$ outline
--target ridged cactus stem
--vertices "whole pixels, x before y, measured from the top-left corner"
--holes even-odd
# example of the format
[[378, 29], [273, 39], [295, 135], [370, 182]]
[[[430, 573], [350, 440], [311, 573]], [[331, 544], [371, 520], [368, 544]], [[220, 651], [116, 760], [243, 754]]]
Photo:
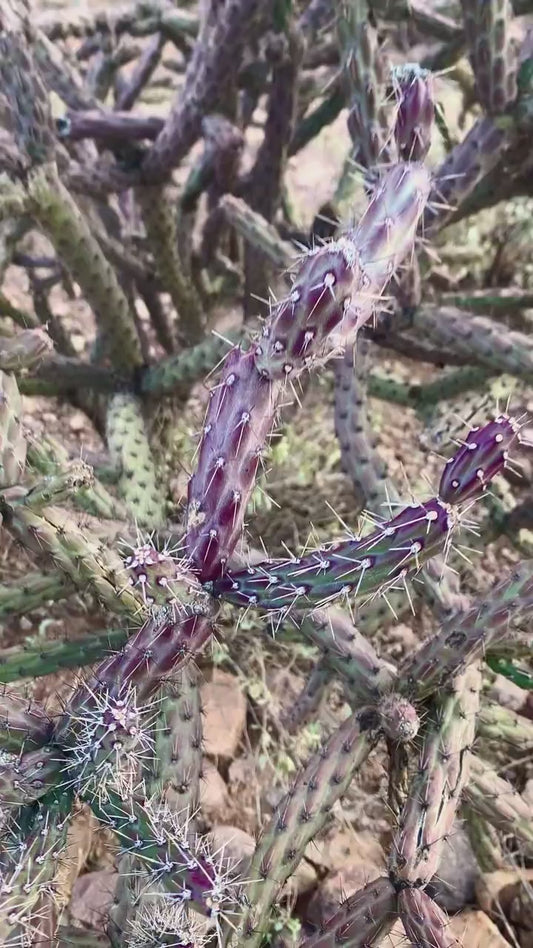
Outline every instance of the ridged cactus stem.
[[341, 56], [341, 68], [349, 100], [348, 128], [354, 145], [354, 159], [366, 168], [371, 168], [378, 163], [385, 164], [392, 159], [390, 138], [385, 108], [387, 70], [383, 55], [378, 46], [376, 30], [370, 24], [367, 0], [342, 0], [337, 5], [337, 32]]
[[230, 938], [230, 942], [250, 948], [255, 948], [260, 944], [267, 926], [271, 908], [287, 878], [293, 873], [300, 860], [307, 845], [322, 829], [335, 802], [343, 795], [357, 771], [366, 759], [376, 742], [380, 719], [372, 709], [367, 708], [349, 718], [333, 733], [324, 746], [298, 775], [291, 789], [278, 806], [269, 824], [259, 839], [247, 876], [252, 881], [245, 887], [248, 905], [240, 924], [240, 940]]
[[222, 197], [219, 205], [228, 223], [243, 239], [259, 251], [275, 266], [279, 268], [286, 268], [296, 259], [296, 249], [289, 243], [281, 239], [276, 228], [265, 219], [263, 215], [251, 209], [247, 203], [240, 198], [227, 194]]
[[481, 670], [473, 665], [450, 681], [450, 693], [435, 700], [434, 720], [427, 730], [414, 785], [400, 816], [399, 827], [393, 842], [390, 861], [390, 873], [393, 883], [424, 887], [437, 872], [442, 852], [452, 829], [461, 794], [468, 777], [468, 762], [469, 752], [474, 740], [481, 684]]
[[533, 750], [533, 722], [528, 718], [494, 702], [483, 702], [478, 718], [478, 735], [482, 740], [494, 742], [500, 747], [505, 747], [507, 751], [520, 757], [525, 756]]
[[392, 82], [394, 97], [396, 101], [396, 113], [394, 127], [394, 135], [400, 159], [410, 161], [423, 161], [430, 149], [435, 110], [433, 80], [431, 73], [416, 63], [405, 63], [392, 69]]
[[2, 514], [4, 525], [15, 539], [27, 549], [52, 561], [56, 568], [70, 579], [75, 587], [83, 592], [89, 590], [113, 612], [134, 618], [142, 614], [144, 603], [124, 581], [121, 559], [87, 531], [81, 529], [71, 515], [62, 509], [49, 507], [37, 514], [28, 507], [2, 501]]
[[444, 912], [430, 897], [426, 892], [418, 888], [405, 888], [398, 894], [398, 911], [410, 944], [416, 948], [453, 948], [461, 948], [460, 943], [450, 931], [448, 918]]
[[[0, 651], [0, 683], [8, 683], [25, 678], [36, 678], [55, 673], [64, 669], [82, 667], [103, 659], [108, 654], [124, 646], [129, 634], [127, 629], [111, 629], [103, 633], [87, 636], [77, 640], [43, 642], [41, 646], [26, 647], [22, 650], [16, 648]], [[20, 612], [28, 610], [20, 608]], [[42, 577], [43, 581], [49, 577]]]
[[46, 744], [51, 735], [52, 729], [52, 722], [46, 713], [45, 709], [38, 704], [17, 694], [4, 691], [0, 693], [0, 738], [3, 752], [14, 753], [22, 749], [27, 750]]
[[22, 425], [22, 401], [16, 380], [11, 374], [0, 372], [0, 488], [8, 487], [19, 483], [25, 468], [27, 447]]
[[137, 188], [136, 196], [140, 206], [148, 240], [155, 259], [162, 286], [170, 295], [179, 318], [177, 332], [186, 346], [194, 345], [200, 342], [204, 334], [204, 316], [200, 299], [189, 274], [179, 254], [176, 220], [177, 208], [177, 199], [163, 187], [146, 187]]
[[14, 755], [9, 755], [0, 761], [0, 802], [3, 806], [12, 808], [32, 804], [59, 786], [64, 786], [67, 761], [58, 747], [52, 743]]
[[394, 680], [394, 669], [387, 663], [379, 658], [373, 647], [358, 630], [347, 613], [335, 608], [315, 610], [309, 615], [292, 616], [291, 620], [305, 638], [320, 648], [324, 660], [331, 673], [335, 672], [341, 676], [349, 702], [355, 707], [376, 702], [383, 693], [388, 690]]
[[501, 114], [515, 100], [517, 93], [517, 51], [510, 35], [513, 10], [510, 0], [462, 0], [465, 31], [469, 48], [469, 55], [476, 82], [476, 87], [479, 100], [488, 114]]
[[520, 841], [524, 854], [530, 857], [533, 853], [533, 819], [530, 806], [513, 785], [499, 775], [491, 766], [481, 759], [471, 758], [470, 779], [464, 789], [464, 799], [467, 804], [497, 830], [515, 837]]
[[237, 342], [242, 333], [239, 332], [227, 332], [224, 339], [212, 335], [197, 345], [174, 356], [163, 359], [158, 363], [148, 367], [142, 374], [140, 382], [141, 395], [159, 396], [169, 394], [187, 395], [194, 383], [201, 380], [217, 367], [227, 354], [232, 343]]
[[473, 360], [497, 373], [506, 373], [529, 381], [533, 375], [533, 343], [531, 337], [524, 333], [507, 329], [501, 322], [496, 322], [484, 317], [467, 314], [452, 307], [423, 307], [412, 314], [412, 327], [418, 333], [422, 333], [428, 341], [456, 353], [469, 361]]
[[533, 561], [527, 560], [518, 565], [509, 576], [494, 587], [492, 591], [473, 603], [471, 607], [445, 621], [440, 632], [425, 642], [415, 654], [404, 661], [399, 670], [403, 691], [419, 701], [444, 685], [467, 663], [472, 663], [482, 658], [488, 650], [501, 652], [508, 650], [512, 652], [515, 642], [522, 643], [518, 622], [530, 613], [533, 599]]
[[55, 165], [49, 164], [33, 171], [27, 180], [29, 211], [53, 243], [57, 252], [82, 290], [93, 310], [99, 327], [105, 339], [107, 354], [116, 368], [131, 369], [141, 364], [142, 357], [140, 345], [128, 300], [121, 287], [114, 270], [107, 260], [78, 206], [60, 179]]
[[387, 878], [381, 877], [370, 882], [343, 902], [337, 911], [321, 925], [318, 932], [302, 940], [299, 948], [336, 948], [340, 943], [347, 948], [364, 948], [371, 944], [378, 944], [392, 929], [397, 917], [396, 904], [397, 898], [395, 889]]
[[497, 831], [470, 805], [464, 804], [461, 808], [461, 814], [467, 834], [481, 872], [486, 873], [494, 872], [505, 868], [505, 856], [502, 849]]
[[152, 450], [148, 440], [140, 400], [127, 393], [120, 393], [110, 398], [107, 409], [106, 428], [107, 440], [112, 462], [116, 467], [119, 474], [118, 489], [128, 509], [130, 517], [141, 527], [156, 529], [165, 523], [165, 503], [161, 488]]

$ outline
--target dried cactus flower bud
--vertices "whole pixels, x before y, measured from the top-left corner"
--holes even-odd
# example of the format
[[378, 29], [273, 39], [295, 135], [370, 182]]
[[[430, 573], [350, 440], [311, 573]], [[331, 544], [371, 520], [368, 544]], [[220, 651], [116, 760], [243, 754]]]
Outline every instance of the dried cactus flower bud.
[[413, 705], [401, 695], [391, 692], [383, 697], [379, 703], [378, 710], [385, 735], [392, 741], [403, 743], [413, 740], [417, 735], [420, 725], [420, 719]]
[[519, 428], [516, 421], [503, 414], [484, 426], [472, 428], [462, 446], [446, 463], [439, 486], [439, 496], [445, 503], [458, 504], [481, 495], [491, 480], [504, 469], [508, 454], [508, 449], [518, 435]]
[[401, 160], [408, 161], [423, 161], [428, 152], [431, 144], [435, 105], [434, 101], [433, 78], [431, 72], [415, 63], [407, 63], [394, 67], [391, 75], [393, 90], [397, 103], [397, 109], [394, 130], [394, 135]]

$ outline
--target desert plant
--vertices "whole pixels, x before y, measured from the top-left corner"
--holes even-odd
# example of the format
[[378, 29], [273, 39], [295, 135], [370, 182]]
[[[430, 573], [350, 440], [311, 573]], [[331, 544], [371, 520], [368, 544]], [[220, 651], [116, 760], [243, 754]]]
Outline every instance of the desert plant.
[[[305, 930], [302, 945], [375, 945], [400, 917], [412, 946], [452, 946], [446, 917], [427, 892], [460, 808], [468, 807], [480, 860], [504, 833], [532, 853], [533, 822], [524, 799], [484, 758], [482, 741], [500, 735], [517, 748], [532, 741], [531, 723], [483, 700], [483, 677], [495, 666], [526, 688], [532, 680], [518, 662], [530, 651], [533, 578], [527, 504], [491, 493], [528, 446], [526, 420], [506, 410], [487, 417], [487, 388], [498, 374], [531, 383], [533, 362], [531, 336], [501, 319], [500, 301], [519, 311], [532, 304], [526, 293], [444, 300], [427, 298], [429, 244], [446, 225], [529, 190], [533, 90], [531, 44], [512, 39], [512, 8], [501, 0], [464, 2], [464, 28], [440, 13], [413, 11], [415, 29], [443, 42], [429, 62], [388, 66], [380, 40], [396, 31], [380, 4], [356, 0], [299, 4], [290, 0], [209, 0], [194, 11], [156, 0], [93, 15], [35, 13], [21, 0], [5, 0], [0, 11], [0, 234], [0, 274], [12, 263], [28, 271], [36, 312], [25, 312], [0, 295], [0, 510], [3, 534], [35, 558], [35, 570], [16, 585], [0, 587], [0, 614], [8, 618], [72, 595], [90, 596], [118, 624], [82, 640], [24, 643], [0, 654], [0, 679], [3, 683], [89, 665], [59, 714], [7, 691], [0, 698], [0, 799], [5, 810], [0, 853], [0, 927], [5, 945], [106, 944], [130, 946], [225, 944], [252, 948], [268, 940], [273, 912], [308, 843], [322, 831], [336, 803], [381, 740], [390, 752], [390, 802], [398, 817], [387, 874], [350, 896], [318, 931]], [[222, 603], [263, 614], [318, 647], [321, 657], [290, 723], [296, 729], [334, 677], [339, 678], [351, 712], [300, 772], [260, 835], [250, 864], [238, 871], [213, 851], [197, 817], [201, 763], [201, 714], [196, 663], [217, 628]], [[335, 419], [342, 463], [371, 519], [339, 538], [282, 558], [243, 552], [246, 517], [272, 435], [287, 419], [287, 404], [311, 374], [335, 370]], [[476, 391], [475, 422], [445, 444], [438, 488], [405, 501], [373, 445], [368, 395], [415, 409], [431, 427], [434, 407]], [[56, 905], [57, 867], [75, 800], [83, 800], [117, 839], [119, 884], [104, 936], [62, 926]], [[329, 240], [296, 227], [285, 191], [285, 164], [347, 104], [351, 151], [329, 210]], [[58, 396], [85, 413], [105, 440], [107, 453], [92, 466], [71, 458], [60, 443], [25, 431], [22, 395]], [[482, 113], [461, 142], [451, 144], [437, 107], [434, 71], [456, 62], [467, 45]], [[473, 527], [479, 548], [507, 535], [522, 559], [478, 600], [461, 587], [458, 538]], [[170, 501], [177, 422], [197, 382], [215, 371], [183, 509]], [[371, 635], [424, 600], [440, 627], [397, 667], [379, 656]], [[86, 360], [79, 358], [49, 290], [78, 286], [97, 328]], [[166, 119], [132, 110], [144, 91], [153, 87], [166, 41], [182, 56], [174, 69], [185, 73]], [[372, 368], [378, 346], [441, 367], [428, 382], [408, 383]], [[245, 321], [228, 339], [211, 332], [215, 304], [243, 289]], [[265, 132], [250, 171], [241, 172], [241, 153], [258, 101], [266, 105]], [[249, 316], [277, 266], [291, 272], [260, 326]], [[449, 151], [433, 171], [426, 162], [438, 117]], [[206, 145], [178, 189], [172, 175], [202, 137]], [[25, 242], [34, 231], [45, 235], [53, 251], [39, 256]], [[331, 70], [329, 91], [317, 106], [317, 69]], [[51, 92], [66, 105], [65, 116], [52, 119]], [[141, 50], [129, 47], [126, 37], [150, 37]], [[347, 201], [355, 223], [339, 224]]]

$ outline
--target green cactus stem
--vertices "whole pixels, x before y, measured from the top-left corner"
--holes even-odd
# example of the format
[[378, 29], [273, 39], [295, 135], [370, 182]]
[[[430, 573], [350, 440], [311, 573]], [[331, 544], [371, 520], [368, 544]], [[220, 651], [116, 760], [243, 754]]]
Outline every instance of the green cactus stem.
[[345, 792], [358, 769], [366, 759], [376, 742], [380, 724], [378, 716], [371, 708], [365, 708], [345, 720], [296, 778], [291, 789], [277, 807], [270, 822], [259, 839], [247, 874], [251, 882], [246, 886], [247, 906], [240, 923], [240, 940], [234, 939], [229, 941], [249, 948], [255, 948], [260, 944], [267, 926], [271, 908], [287, 878], [293, 873], [300, 860], [307, 845], [323, 828], [333, 805]]
[[1, 507], [4, 524], [11, 534], [27, 549], [52, 561], [57, 569], [65, 574], [80, 591], [84, 592], [88, 589], [113, 612], [134, 618], [143, 613], [144, 601], [130, 587], [124, 586], [121, 574], [123, 570], [121, 559], [86, 530], [82, 530], [72, 516], [63, 510], [50, 507], [37, 514], [28, 507], [20, 504], [8, 504], [3, 499]]
[[421, 888], [405, 888], [398, 894], [398, 911], [408, 938], [412, 946], [427, 946], [433, 948], [461, 948], [460, 942], [450, 932], [448, 918], [441, 908]]
[[130, 517], [134, 518], [140, 527], [156, 529], [165, 523], [165, 505], [151, 448], [148, 441], [140, 401], [134, 396], [125, 393], [113, 396], [108, 403], [106, 426], [107, 441], [112, 461], [119, 472], [119, 491], [128, 509]]
[[494, 872], [505, 868], [505, 857], [499, 839], [497, 831], [478, 813], [471, 806], [464, 804], [461, 808], [461, 814], [474, 853], [479, 867], [483, 873]]
[[1, 691], [0, 696], [0, 727], [2, 751], [6, 753], [17, 753], [23, 748], [29, 750], [47, 743], [52, 731], [52, 722], [45, 710], [38, 704], [18, 694]]
[[467, 804], [497, 830], [517, 838], [526, 855], [533, 853], [533, 820], [530, 807], [517, 790], [481, 759], [472, 757], [469, 782], [464, 789], [464, 797]]
[[3, 896], [0, 906], [0, 937], [5, 948], [13, 948], [28, 943], [28, 938], [32, 939], [33, 929], [32, 915], [39, 902], [41, 895], [53, 888], [53, 880], [56, 872], [57, 858], [64, 848], [72, 798], [68, 792], [56, 791], [51, 793], [43, 804], [23, 809], [8, 839], [4, 838], [4, 847], [0, 861]]
[[[87, 666], [101, 660], [109, 653], [114, 653], [125, 645], [129, 634], [128, 629], [111, 629], [103, 633], [89, 636], [76, 640], [46, 642], [41, 646], [26, 647], [22, 649], [17, 647], [0, 651], [0, 683], [8, 683], [26, 678], [37, 678], [66, 669]], [[38, 576], [43, 585], [48, 578]], [[27, 612], [20, 603], [20, 611]]]
[[471, 361], [472, 359], [496, 373], [507, 373], [530, 382], [533, 375], [533, 344], [529, 335], [515, 331], [509, 330], [500, 323], [480, 316], [473, 316], [451, 307], [442, 307], [434, 308], [429, 306], [420, 308], [412, 317], [413, 330], [424, 334], [428, 341], [445, 348]]
[[487, 113], [494, 115], [503, 113], [508, 106], [514, 102], [517, 94], [517, 50], [509, 34], [514, 11], [509, 0], [462, 0], [465, 31], [469, 48], [469, 55], [476, 82], [476, 88], [479, 100]]
[[437, 872], [442, 852], [452, 829], [462, 790], [468, 778], [468, 753], [474, 741], [476, 718], [479, 707], [479, 693], [481, 685], [481, 675], [478, 667], [472, 665], [451, 681], [449, 694], [436, 699], [434, 720], [426, 733], [414, 785], [400, 816], [398, 829], [393, 844], [390, 861], [390, 872], [393, 883], [425, 886]]
[[533, 674], [525, 668], [518, 666], [512, 660], [502, 657], [489, 655], [486, 660], [491, 670], [507, 678], [519, 687], [528, 690], [533, 690]]
[[187, 394], [194, 383], [202, 379], [224, 359], [232, 345], [241, 336], [240, 332], [229, 332], [225, 338], [214, 335], [209, 337], [197, 345], [183, 352], [165, 359], [149, 367], [142, 373], [140, 383], [141, 394], [156, 396], [175, 393], [183, 393]]
[[22, 402], [16, 380], [12, 375], [0, 372], [0, 488], [8, 487], [19, 483], [25, 468], [26, 458], [26, 441], [23, 433], [22, 420]]
[[377, 41], [377, 33], [370, 23], [366, 0], [343, 0], [337, 6], [337, 32], [341, 55], [341, 68], [349, 102], [348, 128], [354, 145], [354, 160], [368, 169], [380, 162], [385, 164], [392, 159], [389, 144], [390, 139], [385, 108], [387, 66]]
[[324, 605], [339, 597], [368, 598], [377, 592], [382, 592], [418, 571], [426, 561], [448, 547], [453, 523], [449, 509], [435, 498], [422, 504], [414, 504], [361, 538], [343, 541], [316, 550], [303, 556], [280, 561], [268, 560], [240, 571], [228, 571], [212, 584], [213, 594], [241, 607], [256, 606], [260, 608], [284, 612], [309, 606]]
[[521, 618], [527, 617], [531, 609], [533, 590], [533, 561], [527, 560], [517, 565], [511, 574], [470, 607], [445, 621], [440, 632], [426, 641], [414, 655], [407, 658], [400, 667], [399, 673], [402, 680], [402, 687], [411, 698], [422, 699], [447, 683], [466, 662], [471, 663], [483, 658], [487, 651], [502, 652], [506, 649], [512, 650], [523, 643], [518, 624]]
[[179, 255], [176, 220], [176, 202], [166, 188], [158, 187], [142, 187], [136, 190], [136, 197], [141, 209], [148, 241], [154, 256], [162, 286], [170, 295], [179, 317], [179, 333], [187, 347], [200, 342], [204, 334], [204, 316], [200, 299]]
[[113, 365], [119, 369], [132, 369], [141, 364], [142, 360], [140, 345], [129, 304], [115, 273], [101, 249], [80, 209], [60, 179], [56, 167], [50, 164], [32, 172], [27, 183], [29, 211], [53, 243], [59, 256], [81, 288], [95, 315], [100, 329], [105, 339], [107, 351]]
[[288, 267], [294, 260], [296, 256], [296, 251], [291, 244], [281, 239], [275, 227], [256, 211], [252, 210], [244, 200], [227, 193], [222, 198], [219, 205], [225, 218], [233, 229], [251, 245], [260, 252], [275, 266], [281, 269]]
[[372, 943], [377, 943], [392, 930], [396, 919], [396, 892], [390, 881], [383, 877], [369, 882], [360, 890], [342, 902], [338, 910], [322, 924], [318, 932], [301, 941], [301, 948], [336, 948], [340, 944], [353, 948], [363, 948]]
[[513, 753], [520, 757], [530, 752], [533, 748], [533, 723], [527, 718], [502, 706], [495, 702], [487, 702], [482, 705], [478, 717], [478, 735], [485, 740], [497, 742], [500, 746], [505, 745], [508, 751]]

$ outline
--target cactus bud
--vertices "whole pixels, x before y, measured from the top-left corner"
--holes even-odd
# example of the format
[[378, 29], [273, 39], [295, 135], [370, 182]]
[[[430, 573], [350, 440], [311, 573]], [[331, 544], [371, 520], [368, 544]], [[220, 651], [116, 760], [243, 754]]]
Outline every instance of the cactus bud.
[[394, 134], [400, 158], [405, 161], [422, 161], [429, 151], [434, 117], [433, 81], [431, 72], [415, 63], [407, 63], [394, 68], [392, 72], [393, 91], [398, 104], [394, 129]]

